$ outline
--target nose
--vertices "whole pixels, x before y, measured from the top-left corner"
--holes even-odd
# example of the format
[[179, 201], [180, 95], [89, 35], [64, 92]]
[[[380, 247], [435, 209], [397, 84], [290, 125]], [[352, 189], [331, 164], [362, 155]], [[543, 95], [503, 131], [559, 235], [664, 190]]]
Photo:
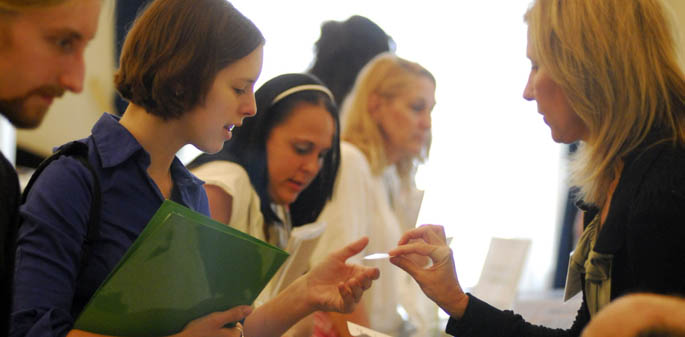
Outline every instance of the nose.
[[244, 111], [243, 109], [242, 114], [246, 117], [251, 117], [255, 116], [257, 111], [255, 98], [254, 94], [248, 94], [250, 95], [245, 95], [247, 96], [247, 100], [243, 105]]
[[426, 130], [431, 128], [432, 124], [432, 120], [430, 111], [426, 111], [428, 112], [423, 113], [420, 118], [419, 121], [419, 128]]
[[75, 93], [80, 93], [83, 89], [83, 84], [85, 72], [85, 63], [82, 51], [75, 53], [74, 57], [66, 62], [59, 76], [58, 80], [61, 87]]
[[305, 160], [302, 166], [302, 170], [310, 176], [313, 176], [317, 174], [321, 168], [322, 164], [322, 159], [319, 158], [318, 154], [313, 154], [308, 156], [303, 160]]
[[533, 70], [531, 70], [523, 93], [523, 98], [528, 101], [531, 101], [535, 99], [533, 84], [534, 79]]

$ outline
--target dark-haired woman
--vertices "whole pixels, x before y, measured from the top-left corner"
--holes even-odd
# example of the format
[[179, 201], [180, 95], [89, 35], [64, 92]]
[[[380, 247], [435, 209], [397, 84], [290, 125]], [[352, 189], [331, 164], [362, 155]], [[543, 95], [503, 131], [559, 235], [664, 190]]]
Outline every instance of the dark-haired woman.
[[205, 182], [212, 217], [235, 228], [282, 247], [286, 245], [292, 227], [314, 222], [331, 195], [339, 161], [339, 125], [336, 108], [332, 94], [323, 84], [311, 75], [303, 74], [285, 74], [269, 80], [256, 93], [257, 117], [247, 119], [241, 127], [235, 130], [232, 140], [225, 145], [222, 151], [215, 154], [203, 154], [189, 165], [195, 174]]

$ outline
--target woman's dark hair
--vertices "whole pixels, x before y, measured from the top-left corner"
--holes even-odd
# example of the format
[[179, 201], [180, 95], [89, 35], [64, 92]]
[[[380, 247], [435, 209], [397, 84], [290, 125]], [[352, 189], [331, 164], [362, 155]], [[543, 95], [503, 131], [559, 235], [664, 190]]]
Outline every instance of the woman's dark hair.
[[296, 105], [303, 102], [324, 106], [334, 120], [335, 128], [331, 150], [324, 156], [321, 170], [308, 187], [302, 191], [294, 203], [289, 206], [293, 226], [299, 226], [315, 221], [327, 201], [331, 198], [340, 160], [339, 121], [337, 108], [326, 87], [316, 78], [307, 74], [284, 74], [270, 80], [261, 86], [255, 93], [257, 112], [255, 117], [245, 119], [242, 126], [234, 129], [232, 139], [226, 142], [223, 149], [215, 154], [202, 154], [187, 166], [192, 169], [211, 161], [222, 160], [234, 162], [246, 169], [252, 185], [261, 199], [261, 209], [266, 226], [280, 220], [271, 207], [272, 200], [268, 192], [269, 181], [267, 163], [266, 143], [273, 129], [287, 120]]
[[120, 67], [115, 76], [115, 86], [123, 98], [144, 108], [148, 112], [166, 119], [179, 117], [199, 104], [202, 104], [218, 72], [234, 62], [246, 56], [264, 42], [264, 37], [255, 25], [225, 0], [155, 0], [144, 10], [134, 23], [124, 42], [120, 59]]
[[374, 22], [363, 16], [354, 15], [342, 22], [336, 21], [327, 21], [322, 24], [320, 38], [315, 44], [315, 58], [314, 63], [308, 72], [318, 77], [333, 92], [337, 105], [341, 106], [342, 102], [354, 83], [356, 76], [365, 64], [374, 57], [382, 52], [394, 51], [394, 41]]

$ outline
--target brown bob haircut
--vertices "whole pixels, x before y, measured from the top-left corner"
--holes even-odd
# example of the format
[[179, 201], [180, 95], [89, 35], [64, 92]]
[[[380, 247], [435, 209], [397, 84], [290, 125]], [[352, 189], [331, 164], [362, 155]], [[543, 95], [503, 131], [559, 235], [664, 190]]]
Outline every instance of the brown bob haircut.
[[142, 107], [149, 113], [159, 116], [164, 119], [177, 118], [197, 105], [202, 104], [218, 72], [234, 62], [246, 56], [264, 42], [264, 37], [253, 23], [225, 0], [154, 0], [137, 18], [127, 36], [123, 45], [119, 68], [115, 75], [115, 85], [121, 96], [130, 102]]

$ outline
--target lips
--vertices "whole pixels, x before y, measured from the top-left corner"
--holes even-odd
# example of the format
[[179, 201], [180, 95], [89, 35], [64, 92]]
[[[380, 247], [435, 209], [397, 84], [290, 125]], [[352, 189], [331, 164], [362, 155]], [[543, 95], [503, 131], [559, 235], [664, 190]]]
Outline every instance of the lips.
[[307, 185], [303, 182], [298, 181], [293, 179], [288, 179], [287, 181], [287, 185], [292, 189], [299, 192], [300, 191]]
[[234, 127], [233, 123], [232, 125], [228, 125], [223, 127], [224, 131], [225, 129], [224, 135], [224, 139], [227, 140], [231, 139], [232, 137], [232, 131]]

